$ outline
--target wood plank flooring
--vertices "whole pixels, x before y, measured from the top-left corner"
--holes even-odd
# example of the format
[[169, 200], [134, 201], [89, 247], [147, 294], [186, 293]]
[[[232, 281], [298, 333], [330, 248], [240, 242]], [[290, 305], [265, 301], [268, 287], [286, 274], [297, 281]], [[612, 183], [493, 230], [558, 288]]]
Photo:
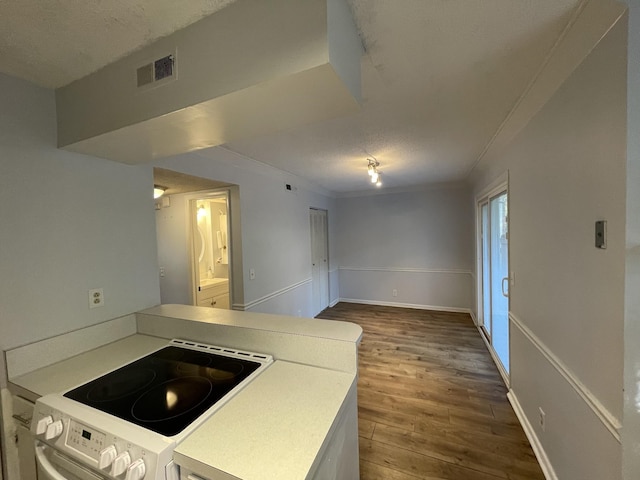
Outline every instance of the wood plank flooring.
[[364, 331], [359, 357], [358, 406], [361, 480], [413, 480], [417, 479], [442, 480], [544, 480], [544, 476], [522, 429], [506, 397], [507, 390], [482, 340], [469, 315], [421, 310], [341, 303], [320, 313], [317, 317], [358, 323]]

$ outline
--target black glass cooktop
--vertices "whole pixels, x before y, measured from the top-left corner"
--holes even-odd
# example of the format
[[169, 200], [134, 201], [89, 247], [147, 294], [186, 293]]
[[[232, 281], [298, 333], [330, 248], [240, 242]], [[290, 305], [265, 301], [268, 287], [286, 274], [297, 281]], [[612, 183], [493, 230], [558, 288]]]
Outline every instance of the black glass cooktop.
[[68, 392], [64, 396], [166, 436], [176, 435], [252, 373], [262, 364], [257, 362], [172, 346], [168, 346], [151, 354]]

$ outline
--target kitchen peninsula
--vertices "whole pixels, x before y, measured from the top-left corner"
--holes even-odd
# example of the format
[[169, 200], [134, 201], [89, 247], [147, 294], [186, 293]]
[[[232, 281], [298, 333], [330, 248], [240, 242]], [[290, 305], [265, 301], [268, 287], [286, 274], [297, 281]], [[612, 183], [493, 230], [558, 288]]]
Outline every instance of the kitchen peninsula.
[[[161, 305], [131, 315], [5, 352], [10, 393], [19, 409], [45, 395], [64, 392], [161, 348], [172, 338], [233, 349], [241, 353], [248, 351], [273, 356], [273, 363], [185, 436], [174, 443], [171, 465], [147, 466], [147, 480], [153, 471], [153, 480], [182, 478], [223, 479], [358, 479], [357, 406], [357, 351], [362, 332], [359, 326], [348, 323], [178, 305]], [[34, 357], [33, 352], [45, 350], [49, 354]], [[21, 458], [15, 464], [29, 463], [29, 459]], [[104, 341], [96, 346], [96, 337]], [[26, 449], [20, 449], [22, 458]], [[101, 425], [91, 425], [99, 430]]]

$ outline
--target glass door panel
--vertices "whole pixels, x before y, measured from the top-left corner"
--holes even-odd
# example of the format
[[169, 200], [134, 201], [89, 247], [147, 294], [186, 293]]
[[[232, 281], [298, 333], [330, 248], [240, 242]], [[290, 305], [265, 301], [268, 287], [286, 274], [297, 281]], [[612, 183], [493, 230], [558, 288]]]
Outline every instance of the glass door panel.
[[508, 316], [509, 308], [508, 294], [509, 284], [508, 249], [508, 214], [507, 193], [505, 192], [490, 199], [490, 242], [491, 312], [491, 342], [505, 370], [509, 373], [509, 320]]
[[481, 232], [482, 268], [482, 325], [488, 338], [491, 338], [492, 323], [491, 320], [491, 299], [490, 276], [490, 254], [489, 247], [490, 243], [489, 226], [489, 210], [488, 203], [481, 204]]

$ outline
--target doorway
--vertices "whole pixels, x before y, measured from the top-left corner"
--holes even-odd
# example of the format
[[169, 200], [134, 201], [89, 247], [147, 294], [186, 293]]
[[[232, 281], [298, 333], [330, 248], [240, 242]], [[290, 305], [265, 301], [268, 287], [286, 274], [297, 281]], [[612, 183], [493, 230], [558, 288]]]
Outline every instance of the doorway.
[[199, 195], [189, 201], [189, 213], [191, 228], [191, 263], [193, 291], [193, 305], [215, 308], [229, 309], [232, 304], [230, 284], [232, 268], [230, 264], [232, 256], [230, 250], [229, 196], [227, 192], [215, 192]]
[[509, 335], [509, 270], [508, 193], [506, 183], [478, 201], [478, 220], [479, 230], [478, 253], [480, 276], [478, 301], [479, 323], [505, 380], [508, 381], [510, 364]]
[[310, 208], [310, 215], [311, 258], [312, 283], [312, 316], [315, 316], [329, 306], [329, 279], [328, 256], [328, 234], [327, 211], [313, 208]]

